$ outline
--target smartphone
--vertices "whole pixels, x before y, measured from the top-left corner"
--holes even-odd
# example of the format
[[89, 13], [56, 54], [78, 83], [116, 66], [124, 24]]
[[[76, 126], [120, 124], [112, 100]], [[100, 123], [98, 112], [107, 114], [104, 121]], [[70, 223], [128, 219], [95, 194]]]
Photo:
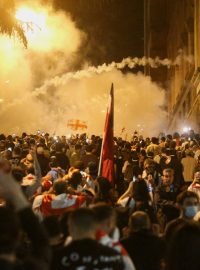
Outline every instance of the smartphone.
[[135, 182], [136, 180], [136, 176], [133, 176], [133, 177], [132, 181]]

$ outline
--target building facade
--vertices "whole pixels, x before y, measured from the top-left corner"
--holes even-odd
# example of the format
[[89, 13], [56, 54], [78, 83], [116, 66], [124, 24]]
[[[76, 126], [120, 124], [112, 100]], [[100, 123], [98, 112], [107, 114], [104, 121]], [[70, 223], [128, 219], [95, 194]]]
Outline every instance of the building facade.
[[200, 0], [146, 0], [146, 9], [148, 12], [146, 15], [146, 22], [149, 26], [147, 38], [145, 46], [146, 48], [146, 56], [153, 57], [157, 56], [166, 57], [172, 61], [170, 68], [163, 67], [156, 70], [149, 69], [147, 74], [151, 75], [152, 79], [158, 82], [162, 81], [162, 85], [166, 90], [166, 108], [168, 116], [168, 131], [172, 132], [177, 131], [181, 132], [184, 127], [193, 128], [196, 132], [200, 132]]

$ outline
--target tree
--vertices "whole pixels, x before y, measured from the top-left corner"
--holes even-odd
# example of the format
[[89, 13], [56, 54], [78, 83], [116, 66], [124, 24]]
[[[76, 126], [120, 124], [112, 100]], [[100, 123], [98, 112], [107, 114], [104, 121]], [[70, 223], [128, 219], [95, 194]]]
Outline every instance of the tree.
[[15, 17], [15, 5], [13, 0], [0, 0], [0, 33], [8, 35], [9, 37], [16, 36], [18, 37], [20, 41], [24, 44], [25, 47], [27, 47], [27, 39], [24, 32], [23, 28], [21, 24]]

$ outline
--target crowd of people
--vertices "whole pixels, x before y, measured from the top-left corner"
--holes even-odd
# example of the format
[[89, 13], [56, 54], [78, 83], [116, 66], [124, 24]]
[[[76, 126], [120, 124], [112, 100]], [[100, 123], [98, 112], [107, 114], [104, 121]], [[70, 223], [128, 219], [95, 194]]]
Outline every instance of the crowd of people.
[[177, 133], [148, 138], [142, 136], [135, 132], [131, 141], [126, 141], [121, 138], [114, 138], [114, 168], [115, 174], [111, 182], [100, 174], [99, 168], [102, 140], [99, 136], [86, 137], [86, 133], [69, 137], [63, 136], [52, 136], [47, 133], [28, 134], [24, 133], [20, 136], [0, 134], [0, 270], [22, 269], [95, 270], [187, 270], [195, 270], [200, 269], [199, 255], [200, 239], [200, 135], [191, 130], [187, 133], [181, 135]]

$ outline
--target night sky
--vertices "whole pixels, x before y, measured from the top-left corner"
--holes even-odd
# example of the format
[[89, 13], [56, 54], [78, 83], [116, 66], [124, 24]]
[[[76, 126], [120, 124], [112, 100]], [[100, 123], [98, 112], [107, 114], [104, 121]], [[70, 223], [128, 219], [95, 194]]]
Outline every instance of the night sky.
[[133, 56], [141, 57], [144, 55], [143, 24], [143, 0], [66, 0], [54, 0], [54, 7], [59, 10], [60, 9], [65, 11], [71, 14], [71, 16], [76, 23], [79, 29], [83, 30], [87, 35], [85, 41], [80, 49], [82, 60], [86, 60], [92, 64], [97, 65], [114, 61], [121, 61], [124, 57]]

